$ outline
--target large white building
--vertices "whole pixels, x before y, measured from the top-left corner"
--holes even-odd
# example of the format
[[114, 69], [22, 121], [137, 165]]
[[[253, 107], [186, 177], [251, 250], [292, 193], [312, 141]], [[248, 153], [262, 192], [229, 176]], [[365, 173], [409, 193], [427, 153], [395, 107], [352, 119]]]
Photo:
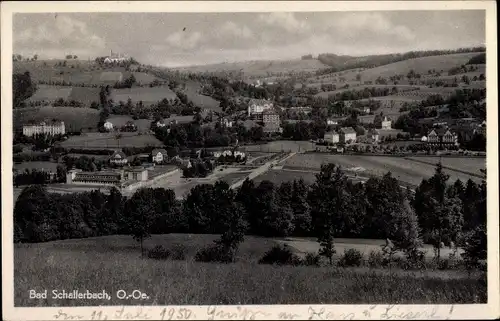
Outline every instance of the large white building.
[[385, 116], [381, 123], [381, 128], [385, 130], [390, 129], [391, 129], [392, 124], [392, 120], [386, 116]]
[[47, 122], [43, 122], [36, 124], [23, 125], [23, 135], [28, 136], [33, 136], [38, 134], [57, 135], [59, 134], [64, 135], [65, 133], [65, 126], [64, 122], [60, 121], [61, 122], [53, 122], [49, 123]]
[[110, 56], [109, 56], [104, 59], [104, 63], [117, 63], [124, 62], [130, 60], [130, 58], [123, 54], [117, 54], [112, 52], [112, 49], [110, 52]]
[[262, 118], [262, 113], [265, 111], [273, 108], [273, 104], [272, 102], [268, 100], [258, 99], [251, 99], [248, 104], [248, 116], [251, 117]]
[[333, 144], [337, 143], [340, 141], [340, 137], [338, 133], [335, 131], [329, 131], [324, 134], [324, 136], [323, 140], [326, 142]]

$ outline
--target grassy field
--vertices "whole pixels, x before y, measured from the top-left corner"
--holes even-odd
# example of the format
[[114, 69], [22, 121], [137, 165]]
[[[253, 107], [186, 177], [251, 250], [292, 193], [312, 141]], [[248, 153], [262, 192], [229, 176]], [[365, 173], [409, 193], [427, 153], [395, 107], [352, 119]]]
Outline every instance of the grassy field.
[[416, 90], [420, 88], [421, 87], [416, 86], [404, 85], [357, 85], [359, 86], [354, 86], [347, 88], [341, 88], [334, 91], [332, 91], [320, 92], [314, 96], [319, 97], [328, 98], [328, 96], [333, 94], [333, 95], [347, 91], [353, 90], [360, 91], [366, 88], [370, 89], [373, 88], [382, 88], [380, 89], [386, 88], [391, 89], [395, 87], [397, 88], [399, 92], [406, 92]]
[[31, 97], [27, 99], [28, 102], [43, 101], [47, 101], [52, 102], [58, 99], [68, 100], [70, 96], [72, 91], [72, 87], [62, 86], [38, 85], [38, 89]]
[[305, 60], [296, 59], [292, 60], [264, 60], [229, 63], [225, 63], [206, 65], [184, 67], [178, 68], [174, 68], [174, 70], [196, 72], [242, 72], [247, 76], [259, 76], [263, 77], [268, 76], [268, 73], [306, 72], [313, 72], [322, 69], [328, 68], [330, 66], [325, 65], [317, 60]]
[[451, 169], [456, 169], [462, 171], [469, 172], [477, 175], [481, 175], [480, 169], [486, 169], [486, 158], [478, 158], [470, 157], [472, 158], [454, 157], [441, 157], [436, 156], [422, 157], [408, 157], [408, 159], [416, 161], [425, 162], [431, 164], [435, 164], [441, 161], [442, 165]]
[[65, 122], [66, 131], [78, 131], [81, 129], [90, 129], [95, 130], [99, 121], [99, 111], [95, 109], [74, 107], [37, 107], [35, 108], [31, 108], [13, 109], [13, 125], [16, 130], [22, 130], [22, 125], [30, 121], [35, 121], [37, 122], [54, 118]]
[[[152, 305], [215, 304], [285, 304], [422, 303], [469, 303], [486, 301], [486, 283], [483, 276], [473, 275], [469, 278], [460, 271], [445, 271], [411, 272], [397, 271], [391, 275], [386, 270], [359, 268], [301, 267], [261, 265], [256, 263], [277, 241], [255, 237], [246, 237], [238, 252], [238, 262], [233, 264], [198, 263], [192, 259], [195, 252], [213, 241], [218, 236], [210, 235], [156, 235], [145, 241], [145, 248], [150, 249], [157, 245], [162, 245], [168, 248], [182, 246], [187, 254], [186, 261], [163, 261], [141, 258], [138, 244], [129, 236], [115, 236], [73, 240], [67, 240], [36, 244], [15, 245], [14, 256], [14, 306], [137, 305], [133, 300], [117, 300], [115, 293], [120, 289], [130, 292], [136, 289], [148, 294], [149, 299], [140, 303]], [[55, 300], [50, 298], [50, 289], [70, 291], [74, 289], [98, 292], [104, 290], [111, 295], [112, 300]], [[29, 299], [29, 289], [42, 290], [49, 289], [49, 298], [45, 300]]]
[[436, 69], [438, 72], [442, 70], [446, 73], [449, 69], [465, 64], [473, 57], [477, 55], [477, 53], [462, 53], [460, 54], [454, 54], [437, 56], [433, 56], [410, 59], [382, 66], [365, 70], [360, 73], [363, 81], [371, 80], [374, 81], [378, 76], [388, 78], [388, 77], [401, 74], [406, 76], [409, 71], [413, 69], [417, 73], [424, 75], [428, 72], [429, 69]]
[[72, 136], [65, 141], [61, 142], [61, 147], [68, 148], [89, 148], [104, 149], [108, 148], [111, 149], [127, 147], [163, 146], [163, 143], [154, 137], [154, 135], [144, 134], [140, 135], [136, 133], [121, 133], [122, 137], [120, 139], [116, 139], [115, 133], [86, 133], [79, 136]]
[[[288, 159], [284, 165], [284, 169], [303, 169], [308, 168], [318, 170], [323, 163], [334, 163], [341, 166], [347, 170], [354, 167], [362, 167], [363, 169], [358, 175], [366, 174], [381, 176], [390, 171], [394, 177], [401, 181], [417, 185], [425, 178], [430, 178], [434, 173], [436, 165], [426, 164], [405, 159], [400, 157], [341, 155], [315, 154], [297, 154]], [[450, 182], [454, 182], [457, 178], [464, 182], [471, 178], [473, 181], [480, 182], [481, 178], [450, 170], [444, 170], [450, 177]], [[462, 163], [477, 164], [477, 158], [462, 158]], [[469, 165], [473, 167], [476, 165]]]
[[246, 145], [240, 146], [240, 150], [248, 152], [258, 152], [271, 153], [275, 153], [283, 151], [287, 152], [289, 151], [294, 152], [298, 152], [308, 150], [314, 150], [315, 148], [313, 143], [305, 141], [288, 141], [285, 140], [281, 141], [273, 141], [265, 144], [255, 145]]
[[142, 101], [145, 106], [149, 105], [154, 104], [164, 99], [176, 99], [176, 94], [166, 86], [160, 87], [138, 87], [119, 89], [113, 89], [111, 93], [111, 97], [113, 101], [117, 103], [121, 101], [126, 103], [129, 98], [135, 103], [141, 101]]
[[257, 184], [265, 180], [270, 181], [277, 185], [279, 185], [285, 182], [291, 182], [295, 180], [303, 179], [307, 184], [313, 184], [317, 178], [315, 177], [316, 173], [315, 172], [307, 171], [291, 171], [275, 169], [272, 169], [262, 174], [252, 180]]

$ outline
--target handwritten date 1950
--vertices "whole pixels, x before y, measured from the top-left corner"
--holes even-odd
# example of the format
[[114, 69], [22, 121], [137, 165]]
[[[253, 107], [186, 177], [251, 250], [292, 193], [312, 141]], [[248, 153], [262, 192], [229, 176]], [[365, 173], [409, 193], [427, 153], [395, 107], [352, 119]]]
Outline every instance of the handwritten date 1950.
[[160, 320], [186, 320], [190, 319], [194, 317], [191, 310], [186, 308], [178, 308], [180, 309], [172, 308], [165, 308], [161, 310], [160, 315]]

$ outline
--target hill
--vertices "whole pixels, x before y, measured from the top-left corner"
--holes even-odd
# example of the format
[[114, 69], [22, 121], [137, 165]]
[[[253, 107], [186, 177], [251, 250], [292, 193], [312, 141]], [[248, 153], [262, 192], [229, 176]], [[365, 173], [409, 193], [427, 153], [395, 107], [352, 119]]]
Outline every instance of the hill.
[[295, 59], [297, 60], [264, 60], [240, 62], [215, 64], [191, 66], [186, 67], [172, 68], [174, 70], [197, 73], [210, 72], [214, 73], [223, 72], [231, 72], [242, 73], [246, 76], [265, 77], [271, 74], [285, 74], [290, 73], [313, 72], [319, 70], [328, 68], [329, 66], [322, 63], [318, 60], [313, 59], [305, 60]]

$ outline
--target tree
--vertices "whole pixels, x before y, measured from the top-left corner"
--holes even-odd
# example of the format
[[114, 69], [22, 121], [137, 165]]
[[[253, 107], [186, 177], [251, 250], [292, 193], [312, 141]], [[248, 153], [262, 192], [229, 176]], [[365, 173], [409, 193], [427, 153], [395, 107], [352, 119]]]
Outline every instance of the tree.
[[128, 232], [135, 240], [140, 242], [141, 252], [141, 258], [143, 255], [143, 239], [150, 237], [150, 232], [153, 225], [156, 221], [159, 214], [159, 210], [157, 201], [154, 196], [154, 192], [152, 188], [141, 188], [133, 194], [133, 196], [127, 200], [125, 207], [127, 209], [124, 213]]
[[307, 202], [308, 188], [303, 179], [293, 180], [293, 190], [291, 200], [291, 207], [293, 210], [293, 216], [294, 234], [299, 235], [309, 235], [311, 232], [311, 216], [309, 203]]
[[414, 258], [418, 250], [423, 244], [420, 234], [420, 229], [418, 223], [418, 219], [408, 200], [404, 202], [398, 211], [392, 213], [391, 220], [387, 223], [390, 226], [388, 236], [394, 243], [396, 249], [401, 250], [405, 253], [408, 258]]
[[443, 172], [441, 163], [438, 163], [433, 177], [428, 180], [423, 180], [416, 191], [414, 202], [414, 206], [419, 219], [420, 226], [425, 232], [425, 238], [427, 242], [431, 242], [435, 249], [437, 258], [440, 259], [440, 250], [444, 242], [456, 242], [460, 231], [463, 225], [462, 203], [459, 197], [449, 197], [446, 192], [447, 188], [446, 182], [450, 176]]
[[17, 73], [13, 74], [13, 107], [20, 107], [25, 100], [30, 97], [35, 93], [36, 89], [36, 85], [32, 83], [30, 72], [26, 72], [22, 74]]
[[330, 264], [333, 264], [333, 256], [335, 252], [334, 243], [334, 238], [339, 236], [342, 233], [355, 231], [358, 226], [357, 221], [359, 213], [355, 213], [353, 203], [353, 199], [347, 187], [347, 176], [342, 172], [340, 167], [335, 166], [335, 164], [326, 164], [321, 166], [321, 171], [316, 176], [316, 182], [312, 187], [311, 192], [309, 197], [311, 206], [311, 214], [315, 231], [318, 236], [318, 241], [321, 247], [320, 254], [326, 256], [329, 260]]

